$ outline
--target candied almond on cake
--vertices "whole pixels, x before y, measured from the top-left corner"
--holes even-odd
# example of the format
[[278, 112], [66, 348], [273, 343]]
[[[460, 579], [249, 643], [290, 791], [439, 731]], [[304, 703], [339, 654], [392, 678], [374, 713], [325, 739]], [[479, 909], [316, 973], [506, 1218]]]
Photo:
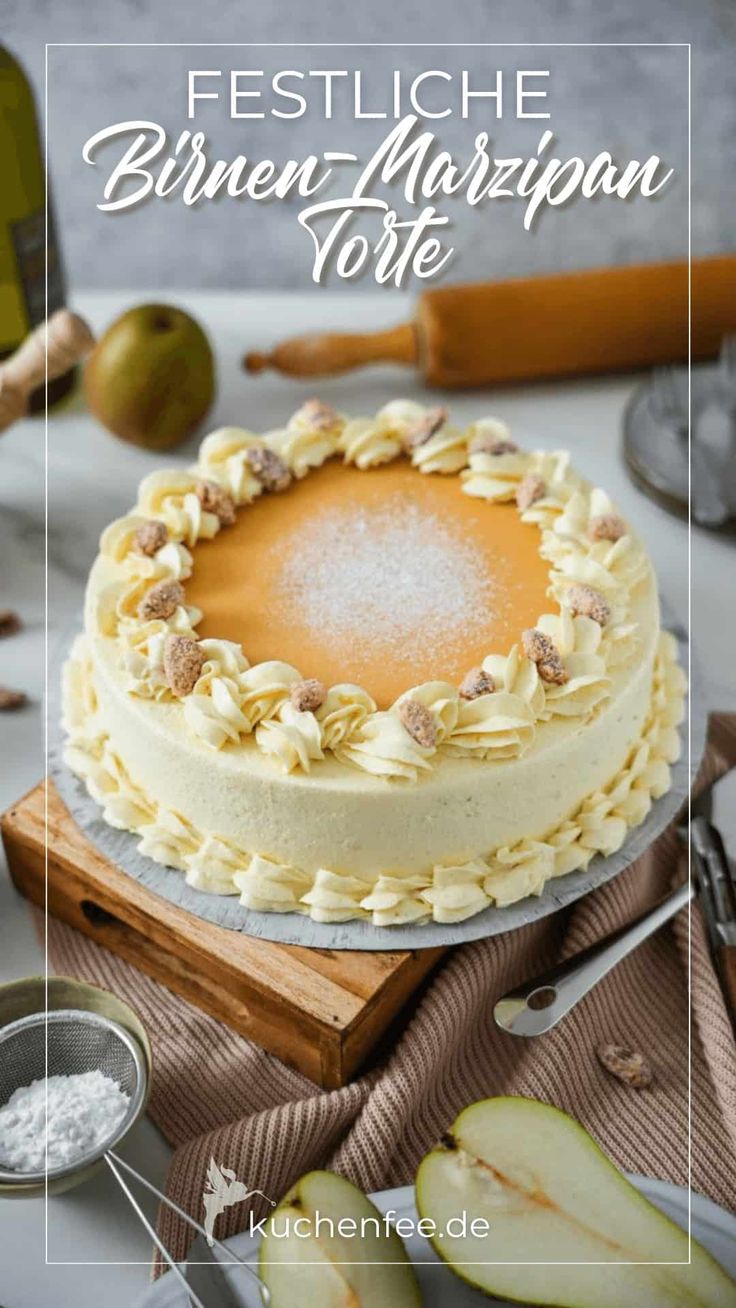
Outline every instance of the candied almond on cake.
[[565, 595], [565, 602], [573, 614], [590, 617], [601, 626], [606, 625], [611, 615], [611, 611], [608, 601], [599, 591], [583, 583], [577, 583], [569, 587]]
[[593, 542], [603, 540], [615, 542], [627, 534], [628, 529], [626, 523], [618, 514], [611, 513], [594, 516], [589, 522], [587, 532], [588, 538]]
[[148, 590], [139, 603], [137, 612], [139, 617], [142, 621], [150, 621], [158, 619], [167, 620], [176, 612], [177, 607], [184, 602], [185, 594], [183, 586], [176, 580], [170, 579], [161, 581], [155, 584]]
[[543, 498], [546, 493], [546, 483], [540, 475], [535, 473], [528, 473], [521, 481], [516, 491], [516, 504], [520, 511], [524, 512], [539, 500]]
[[153, 557], [168, 541], [168, 530], [164, 522], [152, 518], [138, 527], [135, 533], [134, 542], [136, 547], [139, 552], [149, 557]]
[[447, 408], [443, 406], [437, 406], [430, 409], [416, 422], [407, 429], [404, 440], [406, 447], [410, 451], [423, 445], [434, 435], [438, 432], [447, 421], [449, 416]]
[[223, 526], [233, 525], [236, 520], [236, 509], [232, 495], [224, 488], [217, 483], [206, 479], [197, 481], [196, 490], [197, 496], [204, 510], [217, 516]]
[[511, 454], [520, 452], [517, 444], [510, 440], [487, 433], [479, 432], [472, 437], [469, 448], [470, 454], [485, 453], [495, 457], [499, 457], [505, 454]]
[[305, 402], [293, 417], [304, 422], [316, 431], [328, 431], [335, 427], [340, 420], [337, 412], [332, 405], [313, 396]]
[[253, 445], [246, 452], [246, 460], [251, 471], [266, 491], [279, 492], [288, 488], [292, 479], [291, 473], [285, 461], [275, 452], [265, 446]]
[[425, 705], [414, 699], [408, 698], [402, 701], [399, 706], [399, 716], [403, 725], [409, 734], [420, 746], [430, 749], [436, 747], [438, 735], [436, 722], [431, 712]]
[[327, 690], [323, 683], [315, 677], [296, 682], [290, 689], [290, 702], [299, 711], [309, 711], [313, 712], [323, 704], [327, 695]]
[[550, 638], [538, 628], [526, 629], [522, 634], [522, 646], [527, 657], [536, 664], [541, 679], [551, 684], [563, 685], [569, 680], [568, 675], [558, 650]]
[[459, 687], [459, 694], [461, 698], [470, 701], [474, 700], [495, 690], [494, 678], [481, 665], [471, 669], [463, 679]]
[[205, 661], [205, 654], [196, 640], [190, 637], [171, 634], [167, 636], [164, 644], [163, 667], [168, 686], [178, 698], [190, 694], [199, 678]]

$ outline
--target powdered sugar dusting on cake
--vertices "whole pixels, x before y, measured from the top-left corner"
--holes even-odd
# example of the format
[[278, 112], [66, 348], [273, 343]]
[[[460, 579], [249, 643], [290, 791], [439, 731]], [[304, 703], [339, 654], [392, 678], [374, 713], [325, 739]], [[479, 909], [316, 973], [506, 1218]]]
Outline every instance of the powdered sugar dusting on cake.
[[461, 647], [473, 628], [504, 611], [510, 602], [504, 578], [507, 566], [500, 556], [491, 574], [487, 558], [458, 530], [408, 496], [396, 494], [374, 509], [352, 504], [317, 515], [308, 528], [284, 539], [282, 564], [273, 604], [285, 615], [299, 613], [299, 623], [318, 641], [355, 647], [363, 643], [400, 663], [436, 658], [439, 664], [453, 647]]

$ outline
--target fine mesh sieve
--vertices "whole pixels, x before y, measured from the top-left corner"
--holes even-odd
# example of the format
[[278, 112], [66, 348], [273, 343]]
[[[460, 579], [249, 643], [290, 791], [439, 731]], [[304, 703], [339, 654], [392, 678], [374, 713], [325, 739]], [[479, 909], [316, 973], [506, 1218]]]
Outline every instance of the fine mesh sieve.
[[[48, 1169], [49, 1180], [69, 1174], [90, 1166], [121, 1140], [137, 1117], [147, 1089], [147, 1069], [138, 1041], [122, 1027], [109, 1019], [85, 1010], [60, 1010], [54, 1012], [33, 1014], [10, 1024], [0, 1032], [0, 1105], [4, 1105], [17, 1089], [49, 1076], [77, 1074], [97, 1070], [117, 1083], [130, 1100], [125, 1115], [106, 1139], [71, 1163]], [[37, 1183], [44, 1181], [46, 1171], [20, 1172], [0, 1167], [0, 1181]], [[45, 1057], [48, 1039], [48, 1063]]]
[[[17, 1089], [49, 1076], [77, 1074], [97, 1070], [116, 1082], [129, 1098], [128, 1110], [107, 1138], [71, 1164], [48, 1169], [49, 1180], [83, 1171], [99, 1160], [104, 1161], [144, 1227], [177, 1278], [185, 1288], [192, 1308], [206, 1308], [189, 1285], [181, 1269], [171, 1256], [131, 1191], [122, 1173], [132, 1176], [202, 1235], [208, 1235], [203, 1226], [165, 1195], [113, 1151], [136, 1120], [147, 1095], [148, 1072], [141, 1045], [125, 1028], [105, 1016], [87, 1010], [62, 1009], [30, 1014], [0, 1029], [0, 1106], [4, 1105]], [[240, 1266], [257, 1285], [264, 1308], [271, 1302], [269, 1292], [253, 1268], [211, 1235], [207, 1238], [222, 1254], [226, 1261]], [[17, 1172], [0, 1167], [0, 1184], [6, 1180], [21, 1185], [44, 1182], [46, 1172]]]

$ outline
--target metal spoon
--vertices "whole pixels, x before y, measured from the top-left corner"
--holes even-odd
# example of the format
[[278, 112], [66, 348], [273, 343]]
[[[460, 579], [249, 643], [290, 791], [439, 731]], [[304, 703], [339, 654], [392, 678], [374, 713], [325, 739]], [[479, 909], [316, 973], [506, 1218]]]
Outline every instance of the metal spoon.
[[634, 922], [621, 928], [617, 932], [544, 973], [524, 983], [496, 1002], [493, 1013], [497, 1025], [509, 1034], [528, 1037], [542, 1035], [550, 1030], [599, 982], [622, 960], [682, 909], [694, 896], [693, 886], [688, 881], [653, 909], [649, 910]]

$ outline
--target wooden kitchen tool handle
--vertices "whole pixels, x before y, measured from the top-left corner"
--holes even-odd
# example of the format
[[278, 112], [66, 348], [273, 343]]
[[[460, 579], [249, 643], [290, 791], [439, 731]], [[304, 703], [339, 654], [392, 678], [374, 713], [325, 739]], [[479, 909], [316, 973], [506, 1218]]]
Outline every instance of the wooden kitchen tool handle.
[[316, 377], [338, 374], [371, 364], [389, 362], [411, 365], [417, 363], [417, 342], [414, 325], [407, 323], [388, 330], [361, 334], [341, 333], [309, 334], [284, 341], [269, 353], [249, 352], [244, 359], [244, 367], [252, 374], [270, 368], [289, 376], [300, 378]]
[[72, 368], [94, 346], [94, 337], [86, 322], [79, 316], [66, 309], [60, 309], [46, 322], [35, 328], [16, 351], [0, 367], [0, 433], [25, 414], [31, 393], [46, 380], [46, 353], [48, 349], [48, 380], [52, 381]]
[[[246, 355], [245, 366], [254, 373], [270, 366], [295, 378], [324, 376], [379, 362], [417, 364], [428, 385], [451, 389], [627, 370], [685, 361], [688, 356], [688, 262], [592, 269], [576, 272], [428, 289], [418, 299], [416, 323], [368, 335], [308, 335], [279, 344], [271, 353]], [[692, 359], [715, 358], [723, 335], [736, 330], [736, 256], [726, 255], [692, 261]]]

